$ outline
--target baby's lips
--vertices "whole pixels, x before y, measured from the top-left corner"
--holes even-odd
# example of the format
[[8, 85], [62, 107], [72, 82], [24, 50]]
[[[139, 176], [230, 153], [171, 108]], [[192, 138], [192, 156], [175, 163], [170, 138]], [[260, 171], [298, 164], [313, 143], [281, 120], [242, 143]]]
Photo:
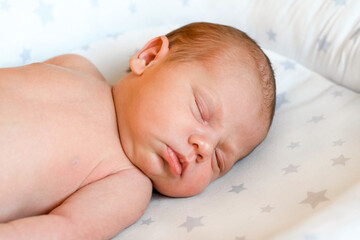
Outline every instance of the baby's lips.
[[170, 167], [170, 171], [176, 176], [180, 176], [181, 175], [183, 170], [183, 166], [181, 161], [181, 157], [180, 159], [177, 154], [173, 149], [168, 146], [166, 146], [165, 157], [165, 159], [168, 163]]

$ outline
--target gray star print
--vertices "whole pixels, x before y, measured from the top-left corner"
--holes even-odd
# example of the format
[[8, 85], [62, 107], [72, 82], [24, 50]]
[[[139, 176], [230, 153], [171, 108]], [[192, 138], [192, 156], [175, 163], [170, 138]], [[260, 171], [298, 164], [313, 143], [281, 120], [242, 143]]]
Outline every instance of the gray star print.
[[346, 4], [346, 0], [334, 0], [336, 6], [341, 5], [345, 5]]
[[1, 2], [0, 3], [0, 9], [4, 10], [8, 10], [10, 7], [7, 1], [3, 1]]
[[324, 116], [322, 115], [318, 115], [320, 116], [313, 116], [311, 120], [309, 120], [309, 122], [313, 122], [317, 124], [319, 122], [324, 119]]
[[182, 0], [183, 6], [188, 6], [189, 2], [189, 0]]
[[333, 146], [341, 146], [347, 141], [344, 141], [341, 139], [338, 140], [333, 142]]
[[300, 142], [291, 142], [289, 146], [287, 146], [293, 150], [295, 148], [299, 147], [300, 146]]
[[295, 68], [295, 63], [292, 62], [288, 60], [285, 61], [281, 63], [284, 67], [285, 69], [286, 70], [294, 70]]
[[86, 51], [87, 50], [91, 47], [87, 44], [85, 44], [81, 47], [82, 49], [82, 50]]
[[272, 211], [274, 208], [269, 205], [265, 206], [267, 207], [260, 208], [263, 210], [260, 212], [268, 212], [268, 213]]
[[280, 108], [280, 106], [286, 103], [290, 103], [289, 102], [286, 98], [285, 96], [286, 94], [285, 92], [283, 93], [277, 94], [276, 99], [276, 104], [275, 109], [278, 110], [276, 109]]
[[319, 192], [307, 192], [307, 198], [300, 202], [300, 204], [303, 203], [307, 203], [311, 205], [313, 209], [314, 208], [321, 202], [330, 200], [325, 196], [327, 189], [324, 190]]
[[115, 39], [117, 39], [117, 37], [118, 37], [123, 33], [110, 33], [112, 34], [107, 34], [107, 37]]
[[351, 159], [349, 158], [345, 158], [342, 154], [337, 158], [330, 159], [333, 161], [333, 165], [332, 166], [338, 165], [342, 165], [345, 166], [346, 162], [347, 161]]
[[293, 172], [297, 172], [297, 171], [300, 166], [301, 165], [296, 165], [296, 166], [291, 164], [286, 168], [281, 169], [284, 171], [284, 174], [292, 173]]
[[326, 36], [324, 37], [323, 38], [318, 40], [319, 47], [319, 51], [323, 51], [326, 52], [328, 48], [331, 43], [329, 41], [328, 42], [326, 38], [328, 37]]
[[232, 189], [228, 191], [231, 192], [235, 192], [237, 194], [242, 191], [246, 189], [246, 188], [243, 187], [244, 184], [239, 184], [241, 185], [233, 186], [232, 185]]
[[271, 40], [276, 41], [276, 33], [271, 30], [270, 29], [267, 33], [269, 40]]
[[44, 4], [43, 1], [40, 1], [39, 6], [35, 11], [35, 13], [39, 15], [41, 19], [41, 20], [44, 25], [50, 21], [52, 21], [54, 20], [53, 15], [53, 6], [48, 4]]
[[245, 236], [241, 236], [243, 237], [236, 237], [235, 240], [246, 240]]
[[24, 65], [28, 60], [29, 60], [31, 59], [30, 55], [31, 51], [30, 49], [23, 49], [23, 51], [20, 55], [20, 56], [22, 60]]
[[304, 238], [304, 240], [316, 240], [317, 239], [315, 235], [305, 235]]
[[197, 227], [204, 226], [201, 222], [201, 220], [203, 217], [204, 216], [199, 217], [195, 217], [195, 218], [188, 216], [187, 217], [187, 218], [185, 222], [178, 227], [182, 227], [187, 228], [187, 232], [189, 232], [193, 230], [193, 228]]
[[137, 10], [136, 5], [137, 4], [132, 3], [129, 5], [129, 9], [131, 13], [136, 13]]
[[141, 226], [142, 225], [149, 225], [154, 222], [151, 217], [145, 220], [142, 220]]
[[91, 2], [96, 8], [98, 5], [98, 0], [91, 0]]

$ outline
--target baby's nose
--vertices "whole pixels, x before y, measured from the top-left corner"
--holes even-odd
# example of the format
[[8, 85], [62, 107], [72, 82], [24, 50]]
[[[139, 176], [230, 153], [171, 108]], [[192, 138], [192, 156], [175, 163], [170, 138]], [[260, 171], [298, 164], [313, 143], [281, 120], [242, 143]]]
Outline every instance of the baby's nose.
[[203, 135], [194, 134], [189, 137], [189, 142], [194, 148], [196, 155], [197, 153], [196, 162], [198, 162], [199, 163], [211, 158], [216, 144], [214, 140], [210, 138]]

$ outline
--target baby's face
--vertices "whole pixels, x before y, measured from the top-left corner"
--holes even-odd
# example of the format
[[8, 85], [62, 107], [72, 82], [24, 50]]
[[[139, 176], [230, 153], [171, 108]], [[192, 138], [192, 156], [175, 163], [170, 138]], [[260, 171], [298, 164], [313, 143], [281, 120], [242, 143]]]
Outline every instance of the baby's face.
[[237, 160], [247, 155], [266, 136], [267, 130], [260, 114], [261, 93], [258, 86], [250, 82], [258, 82], [256, 72], [246, 67], [242, 69], [228, 65], [207, 70], [201, 64], [189, 63], [169, 67], [158, 64], [148, 69], [143, 75], [121, 81], [134, 81], [125, 105], [119, 120], [126, 124], [120, 125], [120, 136], [124, 150], [129, 159], [151, 179], [155, 188], [161, 193], [169, 196], [180, 197], [191, 196], [202, 192], [209, 183], [222, 176], [228, 172]]

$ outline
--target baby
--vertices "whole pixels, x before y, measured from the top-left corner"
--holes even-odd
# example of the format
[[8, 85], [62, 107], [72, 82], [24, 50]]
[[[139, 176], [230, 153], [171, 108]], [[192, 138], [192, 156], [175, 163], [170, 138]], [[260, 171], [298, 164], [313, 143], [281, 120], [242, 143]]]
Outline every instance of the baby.
[[0, 223], [0, 239], [109, 239], [139, 219], [146, 209], [151, 197], [153, 187], [162, 194], [173, 197], [188, 197], [200, 193], [213, 181], [227, 173], [237, 161], [250, 153], [266, 136], [273, 118], [275, 101], [275, 85], [274, 76], [269, 60], [256, 43], [243, 32], [228, 26], [206, 23], [193, 23], [180, 28], [166, 35], [152, 39], [130, 59], [131, 72], [113, 87], [108, 84], [96, 67], [83, 57], [75, 55], [62, 55], [43, 62], [12, 68], [0, 69]]

